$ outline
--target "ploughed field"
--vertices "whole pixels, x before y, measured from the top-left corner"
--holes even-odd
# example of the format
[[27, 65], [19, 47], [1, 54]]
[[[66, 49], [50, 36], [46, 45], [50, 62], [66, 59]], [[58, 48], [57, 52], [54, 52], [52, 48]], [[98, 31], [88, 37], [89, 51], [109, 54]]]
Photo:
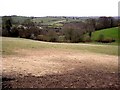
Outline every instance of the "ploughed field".
[[19, 38], [11, 38], [3, 37], [2, 40], [2, 70], [2, 78], [3, 82], [2, 84], [3, 88], [118, 88], [119, 84], [118, 81], [118, 55], [117, 57], [118, 51], [117, 52], [118, 48], [116, 45], [106, 45], [88, 44], [84, 44], [80, 43], [76, 44], [70, 43], [56, 43], [46, 42], [36, 41]]

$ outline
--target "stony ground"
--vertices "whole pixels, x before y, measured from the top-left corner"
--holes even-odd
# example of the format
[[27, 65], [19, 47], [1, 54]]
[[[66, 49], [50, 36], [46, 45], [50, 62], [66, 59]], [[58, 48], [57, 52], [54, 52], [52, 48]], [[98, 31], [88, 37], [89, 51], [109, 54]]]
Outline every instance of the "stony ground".
[[2, 69], [3, 77], [3, 88], [118, 88], [119, 85], [118, 80], [118, 57], [113, 55], [108, 55], [100, 54], [85, 52], [74, 51], [66, 50], [45, 49], [41, 50], [28, 50], [22, 49], [14, 51], [21, 54], [13, 55], [3, 55], [3, 71]]

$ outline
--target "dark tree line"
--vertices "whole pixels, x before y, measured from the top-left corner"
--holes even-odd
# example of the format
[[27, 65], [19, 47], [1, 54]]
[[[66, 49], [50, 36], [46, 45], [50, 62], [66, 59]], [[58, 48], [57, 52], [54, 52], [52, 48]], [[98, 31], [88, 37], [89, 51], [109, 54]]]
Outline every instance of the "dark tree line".
[[106, 28], [117, 27], [118, 25], [118, 18], [116, 19], [112, 17], [99, 17], [99, 18], [95, 20], [95, 30], [105, 29]]

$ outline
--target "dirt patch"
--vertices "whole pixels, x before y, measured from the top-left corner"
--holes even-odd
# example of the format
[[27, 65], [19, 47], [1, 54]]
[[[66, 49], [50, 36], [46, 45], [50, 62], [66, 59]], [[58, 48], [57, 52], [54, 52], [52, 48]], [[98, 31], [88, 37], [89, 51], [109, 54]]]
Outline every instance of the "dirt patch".
[[69, 87], [85, 88], [94, 87], [99, 87], [97, 88], [104, 87], [118, 87], [118, 61], [118, 56], [106, 55], [91, 53], [84, 53], [76, 51], [63, 50], [47, 49], [35, 51], [31, 50], [26, 50], [22, 49], [18, 51], [15, 52], [22, 53], [22, 55], [12, 56], [4, 56], [3, 59], [3, 78], [14, 78], [13, 80], [5, 81], [4, 79], [3, 85], [4, 87], [21, 88], [35, 88], [35, 87], [39, 88], [43, 88], [47, 87], [51, 88], [58, 87], [64, 87], [62, 88]]

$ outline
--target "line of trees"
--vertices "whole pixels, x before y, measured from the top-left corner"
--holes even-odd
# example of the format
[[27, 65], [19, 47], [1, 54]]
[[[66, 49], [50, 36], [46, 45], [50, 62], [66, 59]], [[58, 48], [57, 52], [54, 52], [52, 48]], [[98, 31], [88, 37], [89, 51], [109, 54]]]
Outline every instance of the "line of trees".
[[114, 27], [118, 26], [118, 18], [116, 19], [112, 17], [98, 17], [100, 18], [96, 19], [95, 24], [95, 29], [98, 30], [108, 28]]

